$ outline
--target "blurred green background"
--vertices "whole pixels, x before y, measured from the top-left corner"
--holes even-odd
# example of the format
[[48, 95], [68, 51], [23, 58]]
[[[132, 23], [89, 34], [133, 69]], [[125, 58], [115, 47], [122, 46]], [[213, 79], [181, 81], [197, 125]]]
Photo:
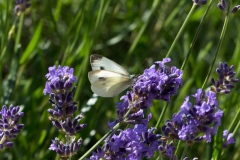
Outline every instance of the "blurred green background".
[[[17, 41], [20, 17], [16, 18], [14, 13], [15, 1], [7, 0], [0, 0], [0, 21], [1, 81], [1, 104], [21, 106], [25, 115], [20, 122], [25, 125], [24, 129], [14, 141], [14, 147], [1, 152], [0, 159], [19, 159], [23, 160], [36, 159], [59, 159], [54, 152], [48, 150], [52, 139], [58, 137], [63, 140], [65, 136], [56, 130], [48, 119], [49, 115], [47, 111], [51, 106], [48, 102], [48, 96], [42, 95], [46, 80], [45, 76], [48, 72], [48, 67], [56, 65], [68, 66], [75, 69], [75, 74], [78, 78], [77, 89], [75, 99], [78, 103], [79, 108], [78, 113], [82, 112], [85, 117], [81, 122], [89, 125], [77, 135], [83, 139], [81, 150], [73, 159], [79, 158], [109, 130], [107, 122], [116, 119], [115, 107], [123, 93], [113, 98], [104, 98], [98, 97], [96, 103], [88, 103], [92, 96], [87, 74], [91, 70], [88, 57], [92, 54], [99, 54], [105, 56], [123, 66], [132, 74], [140, 74], [152, 65], [154, 61], [162, 60], [165, 56], [192, 6], [192, 0], [177, 1], [173, 0], [68, 0], [49, 0], [45, 1], [37, 0], [32, 0], [30, 12], [24, 18], [18, 45]], [[192, 53], [184, 70], [184, 83], [173, 103], [169, 107], [164, 117], [163, 125], [166, 120], [171, 118], [173, 113], [178, 111], [181, 104], [186, 96], [194, 94], [202, 85], [212, 61], [224, 22], [224, 14], [216, 7], [218, 1], [214, 1]], [[218, 67], [220, 61], [234, 65], [239, 78], [240, 64], [240, 13], [236, 13], [230, 17], [226, 33], [214, 70]], [[180, 68], [185, 58], [197, 28], [208, 5], [198, 6], [170, 56], [172, 60], [168, 65], [173, 65]], [[218, 97], [220, 108], [225, 108], [226, 119], [222, 122], [226, 130], [240, 107], [239, 100], [240, 85], [237, 84], [235, 90], [228, 95], [223, 95]], [[194, 144], [192, 148], [188, 149], [187, 156], [190, 158], [197, 157], [204, 160], [208, 150], [205, 142]], [[222, 157], [224, 159], [239, 159], [240, 148], [239, 143], [239, 129], [235, 136], [237, 141], [235, 145], [230, 146]], [[156, 101], [151, 109], [153, 117], [150, 123], [151, 127], [155, 126], [157, 120], [165, 103]], [[214, 71], [211, 76], [216, 77]], [[237, 5], [234, 0], [232, 5]]]

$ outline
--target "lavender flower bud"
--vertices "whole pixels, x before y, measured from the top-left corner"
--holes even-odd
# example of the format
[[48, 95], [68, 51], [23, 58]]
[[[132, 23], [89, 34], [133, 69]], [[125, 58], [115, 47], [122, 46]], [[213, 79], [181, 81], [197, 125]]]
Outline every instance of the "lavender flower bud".
[[219, 65], [220, 68], [217, 68], [216, 71], [218, 74], [219, 81], [218, 79], [217, 81], [212, 78], [212, 80], [211, 81], [213, 86], [211, 87], [211, 91], [222, 94], [226, 94], [230, 93], [230, 89], [233, 89], [234, 87], [233, 83], [239, 82], [238, 81], [238, 79], [234, 78], [235, 72], [233, 71], [234, 67], [232, 64], [229, 68], [228, 65], [225, 61], [225, 63], [220, 62]]
[[205, 5], [207, 2], [207, 0], [193, 0], [195, 6], [196, 5]]
[[232, 10], [231, 13], [235, 13], [239, 10], [240, 6], [240, 5], [235, 6]]
[[22, 116], [24, 115], [23, 112], [19, 112], [20, 108], [19, 106], [15, 107], [12, 105], [8, 108], [4, 105], [1, 110], [0, 114], [2, 118], [0, 120], [0, 139], [1, 143], [0, 145], [0, 149], [1, 149], [5, 148], [3, 147], [10, 148], [13, 146], [13, 142], [10, 142], [10, 140], [17, 137], [17, 136], [23, 128], [25, 126], [22, 124], [18, 124], [19, 121]]

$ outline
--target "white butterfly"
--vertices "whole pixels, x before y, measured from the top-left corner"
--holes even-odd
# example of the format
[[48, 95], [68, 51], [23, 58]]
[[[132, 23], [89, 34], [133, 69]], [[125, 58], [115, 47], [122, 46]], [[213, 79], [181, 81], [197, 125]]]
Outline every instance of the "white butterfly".
[[100, 55], [94, 54], [90, 56], [90, 63], [93, 71], [88, 72], [88, 77], [91, 84], [91, 88], [93, 92], [102, 97], [113, 97], [117, 95], [129, 87], [134, 83], [136, 76], [132, 75], [131, 75], [122, 67], [113, 61], [107, 58]]

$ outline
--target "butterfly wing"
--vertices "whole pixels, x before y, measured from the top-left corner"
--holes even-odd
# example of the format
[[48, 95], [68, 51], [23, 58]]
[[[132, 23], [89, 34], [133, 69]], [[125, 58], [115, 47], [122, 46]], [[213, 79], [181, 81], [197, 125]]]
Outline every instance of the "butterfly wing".
[[98, 70], [105, 70], [114, 72], [119, 73], [126, 75], [130, 76], [129, 75], [129, 73], [122, 67], [113, 61], [107, 58], [97, 54], [94, 54], [90, 56], [90, 63], [93, 71]]
[[109, 71], [103, 70], [95, 70], [97, 71], [92, 71], [88, 72], [88, 77], [91, 84], [92, 84], [96, 81], [102, 78], [109, 78], [111, 77], [131, 79], [132, 76], [128, 75], [126, 75], [119, 73]]
[[93, 92], [102, 97], [113, 97], [119, 94], [120, 93], [124, 90], [131, 86], [132, 82], [132, 80], [128, 78], [124, 77], [104, 77], [106, 78], [100, 77], [101, 78], [93, 83], [92, 82], [91, 88]]

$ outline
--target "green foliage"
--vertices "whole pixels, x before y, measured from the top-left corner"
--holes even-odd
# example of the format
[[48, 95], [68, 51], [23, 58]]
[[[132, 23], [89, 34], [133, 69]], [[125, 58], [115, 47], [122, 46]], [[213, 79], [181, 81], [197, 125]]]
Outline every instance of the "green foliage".
[[[116, 1], [106, 0], [73, 0], [43, 1], [37, 0], [31, 2], [31, 9], [28, 14], [17, 16], [13, 12], [16, 1], [0, 0], [0, 80], [1, 84], [0, 89], [1, 105], [18, 105], [22, 107], [24, 116], [21, 122], [25, 125], [24, 129], [14, 141], [14, 148], [5, 150], [1, 154], [0, 159], [19, 159], [23, 160], [36, 159], [59, 159], [54, 152], [48, 150], [52, 140], [56, 137], [64, 139], [64, 135], [58, 132], [52, 125], [48, 118], [49, 114], [46, 110], [52, 106], [48, 102], [48, 96], [42, 95], [46, 80], [45, 76], [50, 66], [57, 65], [68, 66], [75, 69], [74, 73], [78, 77], [77, 90], [74, 98], [78, 102], [79, 110], [85, 117], [82, 122], [88, 125], [77, 135], [83, 139], [83, 145], [79, 153], [73, 159], [79, 158], [105, 134], [109, 131], [107, 122], [116, 119], [115, 106], [119, 101], [120, 95], [113, 98], [98, 98], [96, 103], [92, 105], [87, 105], [88, 100], [93, 96], [87, 76], [88, 71], [90, 71], [89, 56], [95, 53], [105, 56], [124, 66], [130, 73], [141, 74], [145, 68], [150, 67], [154, 61], [158, 61], [165, 57], [173, 41], [192, 6], [192, 1], [156, 0], [152, 1], [140, 0], [129, 1], [125, 0]], [[217, 8], [216, 3], [213, 3], [206, 18], [199, 36], [184, 69], [184, 82], [173, 102], [168, 107], [167, 111], [160, 124], [161, 127], [166, 120], [171, 118], [173, 113], [178, 111], [186, 95], [192, 95], [203, 84], [215, 54], [224, 22], [224, 14]], [[240, 69], [240, 18], [240, 13], [230, 16], [225, 36], [210, 77], [217, 77], [214, 71], [218, 66], [218, 62], [227, 62], [235, 67], [237, 77], [239, 77]], [[180, 68], [185, 58], [207, 5], [197, 7], [189, 20], [187, 25], [172, 51], [170, 58], [172, 59], [171, 64]], [[240, 108], [239, 102], [240, 86], [238, 83], [235, 89], [228, 95], [218, 96], [220, 108], [225, 109], [225, 115], [223, 123], [224, 129], [228, 129], [233, 119]], [[194, 144], [187, 152], [187, 156], [191, 158], [207, 159], [212, 156], [213, 144], [202, 143]], [[235, 131], [236, 144], [225, 150], [220, 159], [239, 159], [239, 129]], [[154, 102], [152, 107], [153, 117], [151, 121], [151, 126], [155, 126], [164, 105], [164, 102]], [[233, 132], [236, 125], [234, 123], [230, 131]], [[206, 152], [206, 147], [211, 148], [211, 152]], [[209, 80], [205, 87], [211, 86]]]

